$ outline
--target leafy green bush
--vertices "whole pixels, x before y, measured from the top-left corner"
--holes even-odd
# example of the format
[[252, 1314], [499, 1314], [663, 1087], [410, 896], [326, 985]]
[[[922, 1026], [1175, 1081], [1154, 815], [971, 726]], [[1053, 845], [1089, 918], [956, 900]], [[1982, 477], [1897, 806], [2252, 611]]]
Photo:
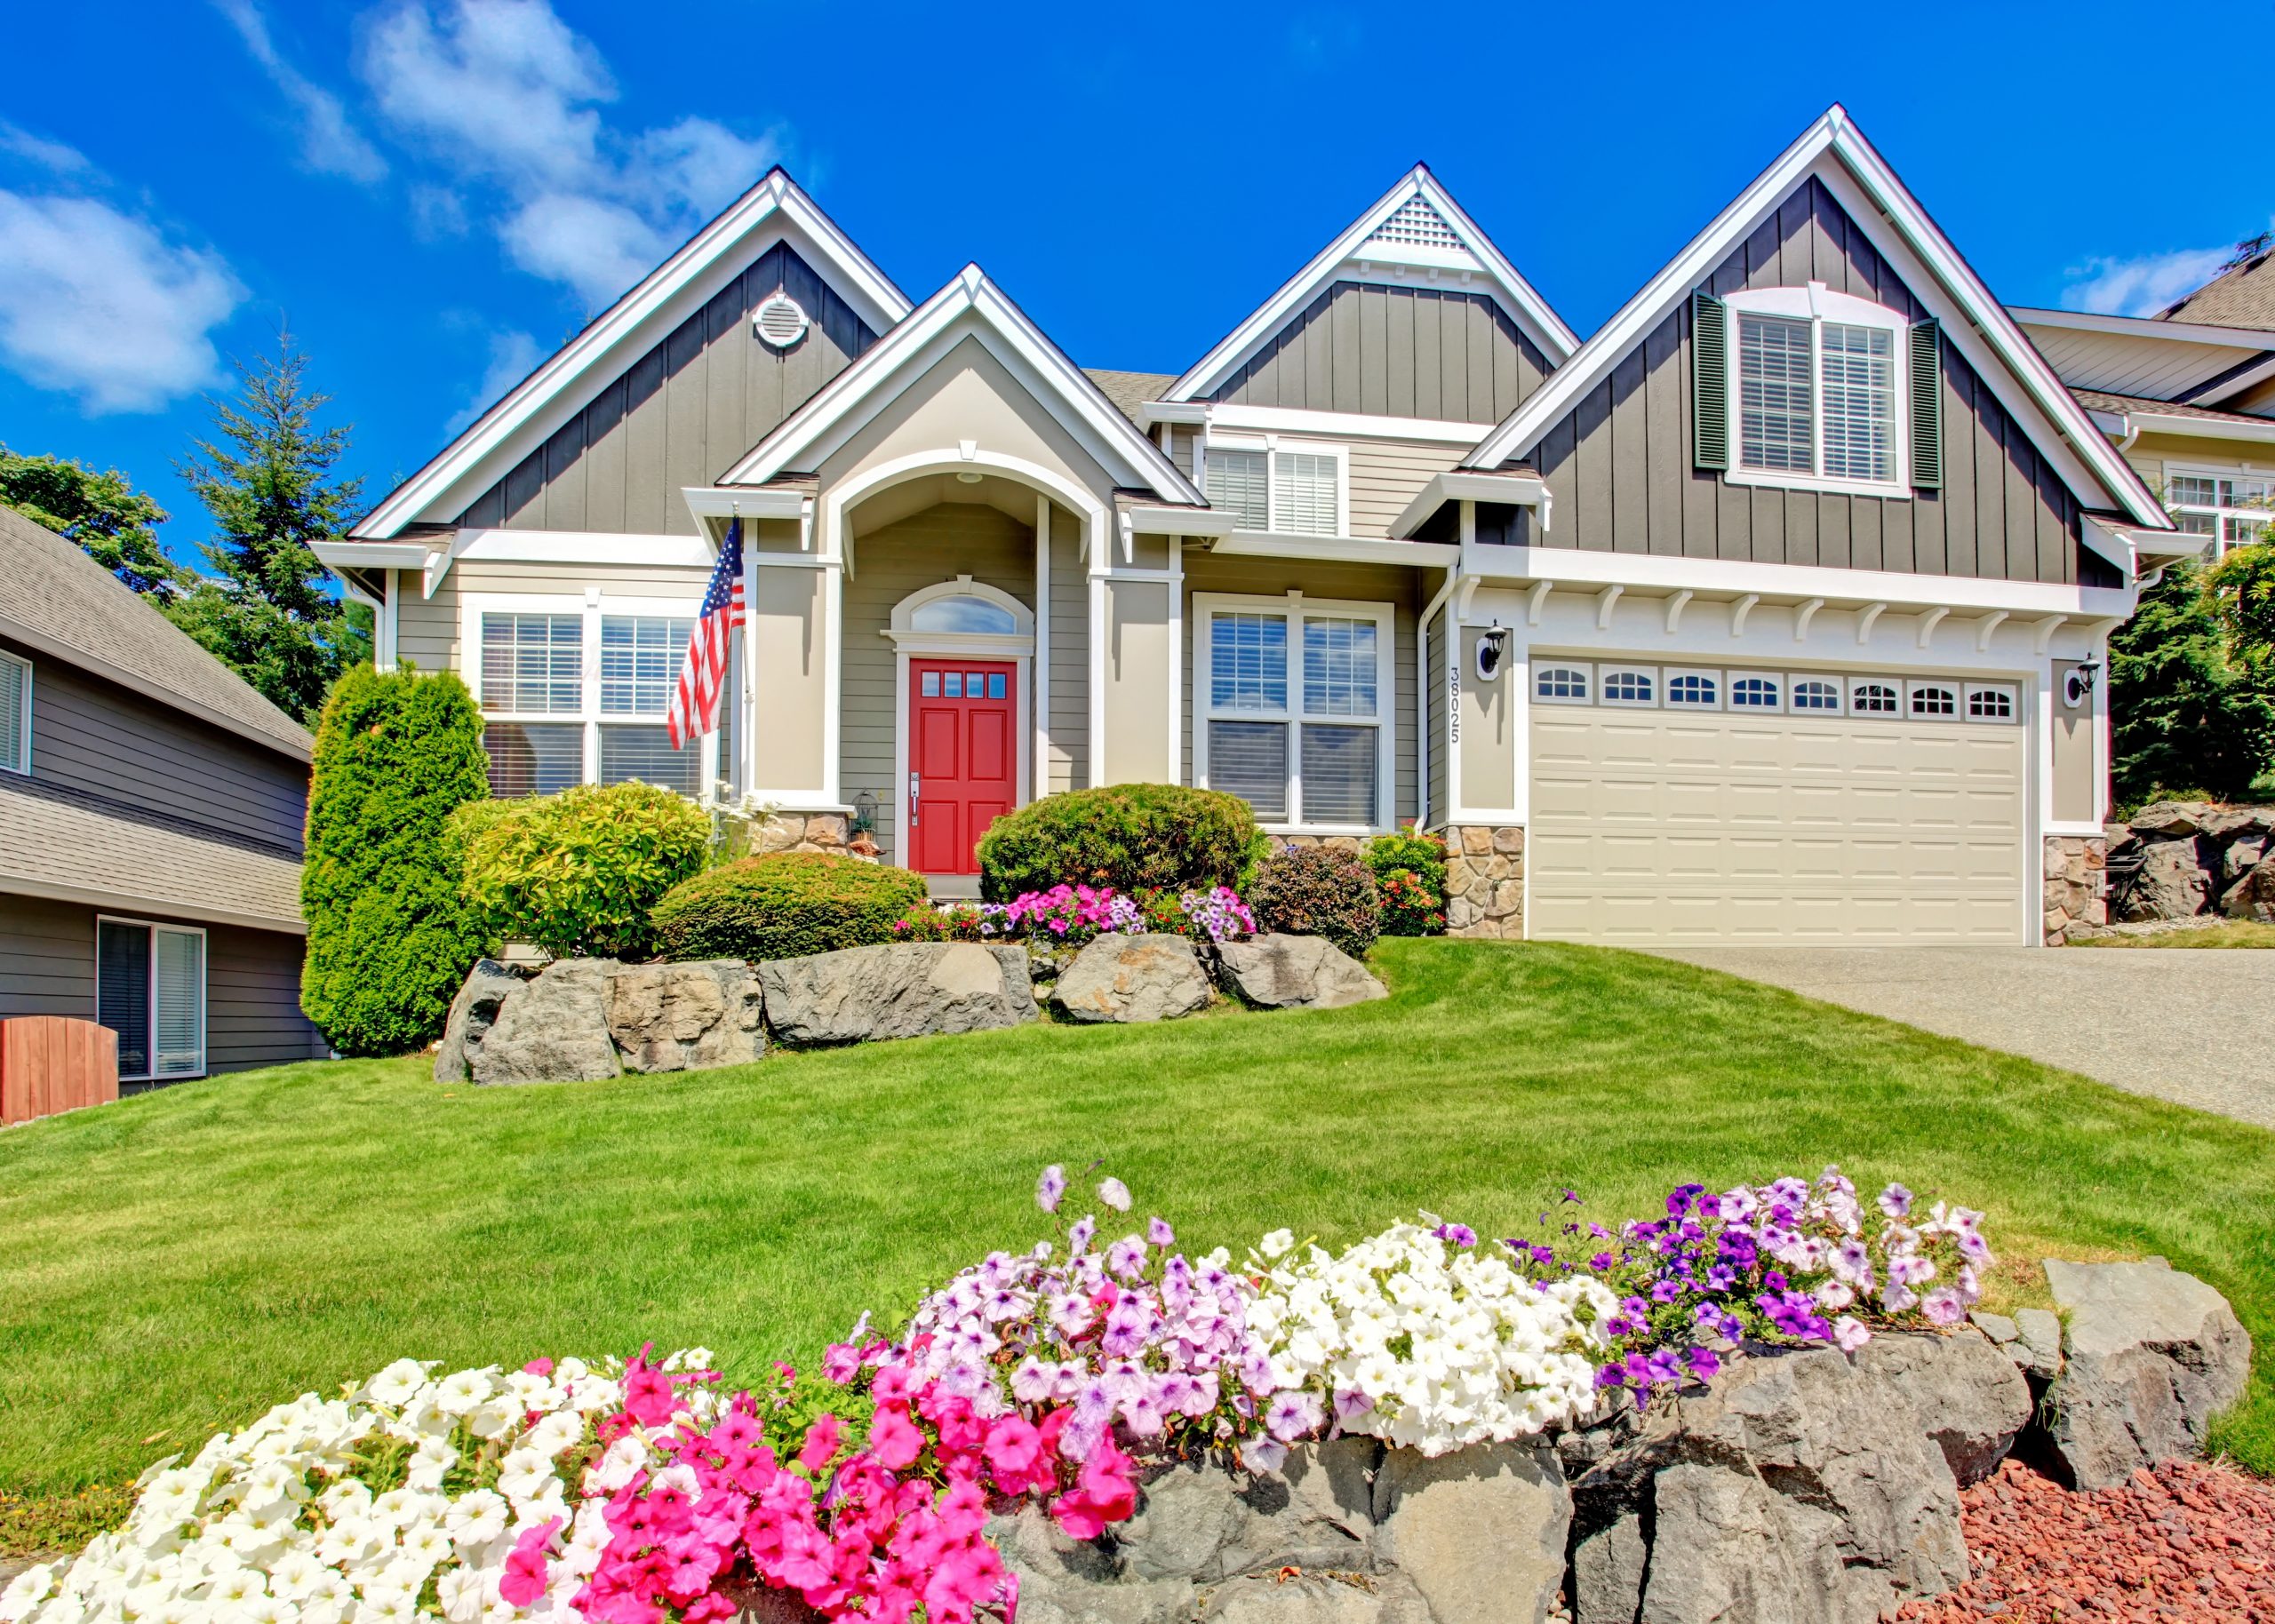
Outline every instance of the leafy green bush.
[[2112, 793], [2118, 804], [2132, 808], [2193, 785], [2222, 801], [2244, 799], [2275, 757], [2275, 674], [2258, 658], [2251, 628], [2260, 610], [2247, 558], [2243, 565], [2223, 566], [2215, 585], [2207, 589], [2205, 572], [2191, 560], [2169, 564], [2161, 580], [2143, 592], [2136, 615], [2112, 633], [2109, 645], [2108, 680], [2112, 729]]
[[454, 673], [426, 676], [409, 670], [383, 674], [362, 665], [343, 675], [326, 701], [316, 729], [302, 876], [302, 904], [308, 931], [301, 1007], [335, 1049], [352, 1055], [387, 1055], [415, 1050], [441, 1034], [453, 997], [474, 963], [490, 944], [477, 912], [461, 897], [458, 846], [445, 833], [452, 809], [489, 794], [482, 719], [469, 691]]
[[650, 911], [672, 888], [702, 870], [712, 831], [707, 813], [679, 793], [639, 782], [573, 787], [555, 794], [514, 801], [474, 804], [452, 816], [452, 836], [462, 845], [465, 893], [497, 938], [532, 943], [554, 956], [646, 959], [656, 951]]
[[1366, 847], [1365, 858], [1380, 888], [1384, 935], [1420, 936], [1442, 933], [1445, 925], [1448, 848], [1440, 837], [1410, 829], [1374, 838]]
[[922, 907], [928, 896], [922, 877], [912, 872], [832, 854], [786, 852], [734, 861], [682, 882], [653, 908], [651, 917], [665, 957], [680, 961], [733, 957], [753, 961], [794, 957], [906, 938], [893, 929], [896, 921]]
[[1327, 848], [1291, 848], [1265, 864], [1247, 896], [1259, 931], [1321, 935], [1353, 957], [1363, 956], [1382, 932], [1382, 913], [1378, 886], [1373, 872], [1357, 854]]
[[1220, 885], [1236, 889], [1269, 848], [1247, 802], [1232, 794], [1171, 784], [1134, 784], [1058, 793], [998, 819], [978, 846], [984, 897], [1000, 903], [1063, 884], [1110, 888], [1129, 896], [1152, 890], [1207, 889]]

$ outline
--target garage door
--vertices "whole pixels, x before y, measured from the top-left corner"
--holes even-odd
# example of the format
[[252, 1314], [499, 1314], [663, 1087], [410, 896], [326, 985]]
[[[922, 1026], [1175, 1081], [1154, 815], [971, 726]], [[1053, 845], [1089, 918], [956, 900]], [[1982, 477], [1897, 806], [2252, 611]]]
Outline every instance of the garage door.
[[1951, 678], [1573, 662], [1535, 656], [1532, 671], [1529, 934], [1542, 938], [1610, 943], [1808, 942], [2018, 942], [2024, 940], [2025, 734], [2015, 687]]

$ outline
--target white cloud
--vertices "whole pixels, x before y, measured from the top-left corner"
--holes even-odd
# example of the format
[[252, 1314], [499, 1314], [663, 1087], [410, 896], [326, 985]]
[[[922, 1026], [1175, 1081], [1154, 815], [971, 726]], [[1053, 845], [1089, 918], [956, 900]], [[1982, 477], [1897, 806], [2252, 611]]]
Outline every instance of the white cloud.
[[303, 161], [312, 169], [370, 185], [385, 177], [389, 168], [379, 152], [351, 123], [339, 97], [307, 78], [276, 48], [266, 18], [253, 0], [212, 0], [239, 35], [250, 53], [299, 116]]
[[5, 152], [36, 167], [58, 174], [79, 174], [92, 169], [88, 160], [76, 149], [65, 144], [37, 136], [4, 119], [0, 119], [0, 152]]
[[168, 243], [154, 226], [92, 197], [29, 195], [0, 189], [0, 240], [9, 246], [0, 257], [0, 360], [36, 386], [76, 394], [90, 413], [152, 410], [218, 380], [222, 369], [211, 335], [243, 301], [247, 292], [223, 259], [209, 251]]
[[467, 402], [446, 425], [446, 433], [455, 437], [537, 367], [546, 355], [534, 338], [523, 330], [509, 330], [491, 334], [489, 338], [489, 357], [484, 374]]
[[653, 267], [679, 238], [756, 180], [776, 155], [770, 139], [749, 139], [711, 120], [690, 116], [666, 127], [627, 132], [611, 128], [599, 110], [617, 99], [616, 84], [598, 50], [556, 16], [548, 0], [400, 0], [368, 28], [359, 69], [387, 124], [448, 173], [455, 194], [488, 193], [475, 212], [490, 216], [509, 259], [522, 269], [571, 288], [590, 308], [609, 302]]
[[2214, 277], [2233, 251], [2231, 245], [2212, 248], [2184, 250], [2127, 259], [2095, 258], [2067, 273], [2071, 280], [2061, 296], [2063, 307], [2106, 314], [2151, 316]]

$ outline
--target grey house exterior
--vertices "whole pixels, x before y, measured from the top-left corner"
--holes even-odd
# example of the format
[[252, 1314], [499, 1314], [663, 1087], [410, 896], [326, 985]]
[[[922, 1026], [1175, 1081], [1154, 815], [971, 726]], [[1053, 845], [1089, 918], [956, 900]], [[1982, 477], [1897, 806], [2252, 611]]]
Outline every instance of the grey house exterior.
[[[2040, 941], [2093, 915], [2107, 743], [2095, 665], [2158, 561], [2193, 546], [1843, 112], [1816, 122], [1585, 344], [1425, 167], [1409, 172], [1181, 375], [1082, 370], [976, 265], [920, 302], [905, 296], [786, 175], [774, 171], [321, 553], [378, 611], [379, 658], [462, 672], [484, 707], [497, 793], [638, 776], [779, 808], [777, 840], [830, 848], [855, 818], [942, 896], [970, 889], [978, 835], [1010, 807], [1075, 787], [1168, 779], [1240, 793], [1281, 841], [1361, 841], [1412, 821], [1454, 841], [1457, 934], [1609, 941]], [[664, 681], [726, 528], [741, 526], [748, 615], [722, 731], [683, 752], [659, 746]]]
[[0, 506], [0, 1018], [44, 1014], [100, 1020], [117, 1031], [124, 1087], [323, 1056], [328, 1049], [298, 1007], [305, 931], [299, 912], [299, 884], [310, 736], [67, 540]]

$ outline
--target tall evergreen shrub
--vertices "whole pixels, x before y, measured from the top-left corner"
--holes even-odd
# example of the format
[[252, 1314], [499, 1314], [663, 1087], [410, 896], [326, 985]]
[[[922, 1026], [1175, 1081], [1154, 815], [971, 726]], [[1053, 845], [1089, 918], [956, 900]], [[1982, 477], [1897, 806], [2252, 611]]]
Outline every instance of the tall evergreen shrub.
[[302, 888], [308, 936], [301, 1006], [336, 1049], [348, 1055], [387, 1055], [413, 1050], [441, 1034], [453, 995], [485, 944], [478, 915], [461, 897], [458, 848], [444, 824], [453, 808], [488, 795], [482, 719], [471, 694], [456, 674], [379, 673], [365, 665], [342, 676], [323, 706], [315, 737]]

